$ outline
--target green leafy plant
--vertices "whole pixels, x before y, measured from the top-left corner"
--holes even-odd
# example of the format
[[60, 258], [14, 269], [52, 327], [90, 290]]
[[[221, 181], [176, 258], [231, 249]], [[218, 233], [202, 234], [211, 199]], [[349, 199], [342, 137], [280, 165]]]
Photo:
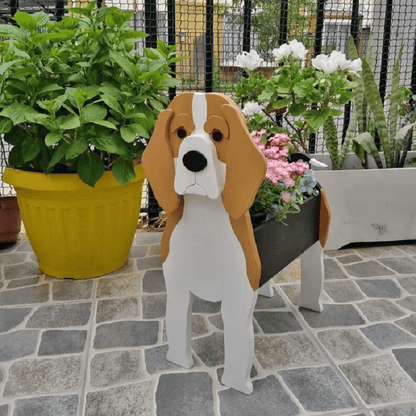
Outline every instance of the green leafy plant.
[[[317, 132], [322, 125], [324, 129], [324, 136], [335, 169], [340, 169], [340, 162], [343, 158], [348, 148], [343, 149], [341, 155], [338, 154], [338, 141], [334, 117], [341, 115], [343, 105], [350, 101], [353, 96], [352, 90], [358, 85], [351, 81], [351, 75], [361, 69], [361, 60], [350, 61], [346, 59], [344, 54], [333, 50], [330, 56], [322, 54], [312, 60], [312, 66], [303, 66], [302, 61], [308, 52], [302, 43], [294, 40], [287, 44], [283, 45], [273, 51], [276, 61], [276, 69], [271, 77], [267, 79], [254, 70], [261, 64], [259, 56], [253, 51], [238, 56], [236, 60], [238, 65], [244, 68], [248, 76], [242, 79], [236, 89], [236, 102], [244, 104], [243, 113], [257, 118], [256, 122], [261, 122], [260, 117], [267, 117], [270, 121], [275, 122], [272, 112], [278, 110], [283, 116], [288, 128], [284, 129], [276, 127], [277, 132], [284, 132], [290, 136], [293, 144], [298, 149], [308, 153], [308, 140], [310, 135]], [[258, 117], [251, 109], [253, 103], [264, 107], [256, 113], [263, 113]]]
[[134, 48], [135, 42], [148, 35], [132, 29], [129, 23], [132, 15], [113, 7], [96, 8], [95, 1], [86, 7], [69, 9], [72, 15], [65, 17], [59, 22], [51, 22], [47, 16], [39, 13], [32, 15], [18, 11], [14, 18], [18, 26], [0, 25], [0, 37], [6, 40], [0, 41], [0, 134], [4, 134], [4, 140], [13, 146], [9, 158], [9, 166], [25, 170], [49, 173], [62, 173], [77, 172], [82, 181], [93, 187], [105, 170], [111, 169], [116, 180], [122, 184], [127, 184], [135, 177], [134, 166], [135, 160], [139, 160], [146, 141], [150, 137], [158, 114], [169, 102], [165, 92], [177, 83], [170, 73], [169, 65], [181, 58], [174, 58], [174, 48], [158, 40], [157, 49], [145, 49], [142, 57]]
[[[355, 91], [354, 102], [355, 112], [350, 124], [351, 132], [358, 124], [358, 135], [352, 138], [362, 149], [355, 152], [365, 164], [365, 152], [374, 157], [378, 168], [404, 167], [407, 150], [411, 148], [413, 136], [413, 128], [416, 124], [416, 111], [405, 111], [411, 96], [411, 90], [399, 84], [400, 64], [403, 46], [399, 50], [397, 58], [393, 69], [391, 91], [387, 98], [389, 102], [389, 111], [387, 116], [382, 101], [372, 68], [372, 51], [363, 60], [361, 78], [356, 78], [359, 85]], [[384, 153], [385, 159], [383, 163], [375, 142], [375, 131], [377, 131], [380, 141], [381, 149]], [[354, 44], [350, 39], [350, 54], [357, 54]]]

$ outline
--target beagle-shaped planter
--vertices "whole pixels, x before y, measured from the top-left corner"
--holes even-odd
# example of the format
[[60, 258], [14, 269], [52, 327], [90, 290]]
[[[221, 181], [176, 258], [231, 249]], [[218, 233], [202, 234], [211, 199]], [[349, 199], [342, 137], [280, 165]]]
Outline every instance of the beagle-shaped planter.
[[[191, 348], [191, 315], [194, 295], [209, 301], [222, 301], [222, 316], [224, 324], [225, 348], [225, 365], [222, 383], [247, 394], [252, 392], [250, 373], [254, 356], [254, 338], [252, 316], [257, 297], [261, 273], [261, 264], [248, 211], [266, 172], [266, 160], [250, 136], [244, 118], [235, 103], [225, 95], [214, 93], [185, 93], [176, 97], [159, 116], [154, 133], [142, 157], [142, 164], [158, 202], [167, 214], [167, 222], [161, 243], [163, 269], [167, 292], [166, 324], [169, 347], [167, 359], [189, 369], [193, 363]], [[265, 294], [271, 290], [266, 286]]]

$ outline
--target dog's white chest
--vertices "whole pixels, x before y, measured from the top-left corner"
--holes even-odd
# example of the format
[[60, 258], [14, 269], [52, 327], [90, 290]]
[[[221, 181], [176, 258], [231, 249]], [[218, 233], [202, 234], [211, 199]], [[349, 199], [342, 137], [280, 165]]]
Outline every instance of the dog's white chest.
[[197, 296], [207, 300], [214, 301], [222, 299], [224, 291], [243, 282], [248, 284], [245, 256], [241, 246], [230, 224], [229, 217], [224, 208], [221, 199], [211, 200], [209, 198], [195, 195], [186, 195], [185, 200], [185, 205], [183, 217], [174, 230], [171, 237], [169, 255], [163, 266], [165, 279], [175, 279], [176, 283], [186, 287]]

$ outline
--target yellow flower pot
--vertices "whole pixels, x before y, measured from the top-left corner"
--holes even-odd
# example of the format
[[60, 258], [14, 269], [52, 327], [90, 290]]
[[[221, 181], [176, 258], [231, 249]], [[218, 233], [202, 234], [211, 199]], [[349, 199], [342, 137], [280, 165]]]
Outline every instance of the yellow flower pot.
[[5, 168], [4, 181], [14, 186], [16, 192], [23, 222], [30, 242], [37, 257], [40, 269], [45, 273], [55, 277], [80, 279], [103, 275], [117, 270], [127, 262], [130, 248], [136, 231], [142, 196], [142, 186], [145, 175], [141, 165], [136, 165], [136, 178], [126, 186], [120, 185], [114, 178], [111, 172], [106, 172], [93, 188], [83, 183], [76, 174], [50, 174], [27, 172], [17, 169]]

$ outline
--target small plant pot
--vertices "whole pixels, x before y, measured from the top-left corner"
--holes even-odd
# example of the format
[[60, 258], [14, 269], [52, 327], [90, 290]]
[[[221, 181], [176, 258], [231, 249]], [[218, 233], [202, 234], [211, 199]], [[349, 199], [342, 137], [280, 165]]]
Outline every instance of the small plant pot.
[[21, 218], [17, 198], [16, 196], [2, 196], [0, 199], [0, 243], [6, 243], [17, 242], [19, 234], [21, 230]]
[[143, 181], [145, 176], [142, 168], [139, 164], [136, 168], [136, 178], [127, 185], [123, 186], [116, 181], [110, 171], [106, 172], [93, 188], [83, 183], [76, 174], [45, 174], [6, 168], [4, 175], [4, 180], [15, 187], [23, 220], [28, 238], [37, 257], [40, 269], [52, 277], [80, 279], [103, 275], [117, 270], [127, 262], [130, 248], [135, 234], [141, 203]]

